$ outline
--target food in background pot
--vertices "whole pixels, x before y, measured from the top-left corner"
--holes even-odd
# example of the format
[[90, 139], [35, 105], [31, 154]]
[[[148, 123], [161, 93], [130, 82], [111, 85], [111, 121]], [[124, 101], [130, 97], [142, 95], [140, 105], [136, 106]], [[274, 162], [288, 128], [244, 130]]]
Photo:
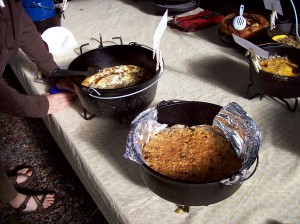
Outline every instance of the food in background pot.
[[295, 36], [289, 35], [276, 35], [278, 36], [273, 36], [275, 37], [271, 38], [277, 42], [290, 46], [300, 49], [300, 43], [297, 41]]
[[224, 17], [219, 26], [219, 31], [220, 35], [223, 35], [232, 38], [232, 34], [234, 34], [242, 38], [247, 39], [257, 37], [257, 35], [260, 35], [260, 32], [268, 28], [269, 27], [269, 23], [263, 16], [256, 14], [251, 14], [245, 13], [244, 12], [243, 17], [245, 17], [247, 23], [245, 28], [242, 30], [236, 30], [233, 26], [233, 20], [237, 15], [236, 13], [232, 13]]
[[275, 75], [288, 76], [299, 76], [299, 74], [297, 74], [298, 65], [288, 60], [287, 58], [283, 57], [271, 57], [269, 58], [264, 60], [260, 60], [259, 63], [261, 67], [262, 70], [273, 74]]
[[196, 183], [200, 183], [218, 181], [230, 177], [238, 172], [242, 165], [242, 161], [236, 154], [229, 141], [225, 138], [223, 134], [216, 131], [210, 125], [203, 125], [192, 127], [187, 127], [179, 125], [172, 126], [174, 127], [164, 129], [152, 137], [142, 150], [142, 153], [147, 165], [159, 173], [174, 179]]
[[150, 79], [151, 75], [149, 71], [148, 70], [138, 66], [132, 65], [118, 65], [120, 66], [108, 67], [110, 68], [105, 68], [99, 72], [91, 76], [86, 78], [82, 83], [83, 86], [96, 88], [99, 89], [115, 89], [129, 87], [143, 82], [149, 79]]

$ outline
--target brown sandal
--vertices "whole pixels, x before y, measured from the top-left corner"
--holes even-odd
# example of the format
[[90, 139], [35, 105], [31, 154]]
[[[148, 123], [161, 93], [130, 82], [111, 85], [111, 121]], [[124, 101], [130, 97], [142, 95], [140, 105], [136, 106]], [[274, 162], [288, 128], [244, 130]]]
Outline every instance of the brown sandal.
[[[13, 213], [15, 213], [17, 215], [24, 215], [28, 214], [41, 213], [48, 212], [52, 211], [56, 204], [56, 199], [54, 202], [50, 207], [46, 208], [43, 207], [43, 203], [46, 197], [47, 193], [45, 193], [40, 200], [38, 197], [38, 195], [27, 195], [25, 199], [18, 208], [13, 208]], [[31, 197], [34, 199], [37, 205], [37, 206], [36, 210], [32, 211], [24, 211], [24, 210], [27, 206], [27, 204]]]
[[[30, 166], [22, 166], [24, 167], [19, 167], [14, 171], [10, 174], [9, 173], [9, 177], [13, 183], [15, 187], [24, 187], [24, 186], [29, 184], [35, 178], [36, 174], [36, 172], [34, 168]], [[25, 173], [26, 174], [20, 173], [17, 172], [22, 169], [23, 169], [26, 168], [32, 171], [32, 174], [30, 176]], [[23, 176], [27, 178], [24, 182], [20, 183], [16, 183], [18, 182], [16, 181], [19, 176]]]

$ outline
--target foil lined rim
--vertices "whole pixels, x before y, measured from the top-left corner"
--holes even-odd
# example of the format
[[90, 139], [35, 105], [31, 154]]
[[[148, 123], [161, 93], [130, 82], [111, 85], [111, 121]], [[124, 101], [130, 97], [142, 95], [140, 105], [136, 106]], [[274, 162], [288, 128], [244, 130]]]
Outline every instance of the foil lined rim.
[[[243, 108], [236, 103], [232, 102], [222, 108], [218, 114], [214, 118], [212, 127], [220, 130], [231, 143], [238, 157], [242, 159], [242, 166], [238, 174], [226, 179], [220, 181], [222, 184], [229, 185], [244, 181], [251, 177], [255, 171], [258, 164], [258, 153], [261, 140], [261, 132], [259, 128], [252, 118], [247, 113]], [[157, 122], [158, 109], [152, 107], [142, 112], [132, 121], [131, 128], [128, 135], [125, 154], [124, 152], [124, 157], [140, 164], [146, 164], [143, 158], [141, 150], [151, 137], [169, 125], [165, 124], [161, 124]], [[250, 167], [256, 162], [255, 169], [250, 170]]]

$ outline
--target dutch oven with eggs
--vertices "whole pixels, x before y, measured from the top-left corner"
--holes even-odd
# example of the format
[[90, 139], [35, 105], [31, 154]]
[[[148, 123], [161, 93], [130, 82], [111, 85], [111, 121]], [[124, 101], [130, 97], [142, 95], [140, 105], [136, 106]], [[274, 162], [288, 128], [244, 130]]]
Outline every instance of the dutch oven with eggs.
[[[286, 67], [287, 65], [278, 63], [273, 61], [271, 64], [267, 64], [257, 71], [252, 61], [249, 57], [249, 55], [245, 57], [249, 64], [250, 68], [250, 83], [248, 90], [249, 92], [249, 87], [252, 87], [259, 92], [260, 96], [266, 95], [271, 97], [275, 97], [286, 102], [284, 99], [288, 99], [295, 98], [296, 101], [295, 106], [297, 106], [297, 99], [300, 95], [300, 77], [299, 75], [300, 71], [299, 67], [300, 63], [300, 50], [293, 47], [275, 43], [259, 45], [259, 47], [269, 52], [269, 57], [277, 57], [277, 56], [288, 59], [288, 63], [289, 63], [294, 67]], [[287, 70], [294, 75], [289, 74], [287, 77], [281, 74], [276, 74], [265, 70], [264, 67], [271, 69], [273, 67], [279, 67], [281, 71]]]
[[127, 45], [116, 45], [104, 46], [100, 45], [99, 48], [88, 51], [82, 54], [73, 60], [69, 66], [68, 70], [86, 71], [90, 69], [90, 67], [97, 67], [102, 69], [125, 65], [133, 65], [145, 69], [149, 72], [150, 77], [136, 84], [127, 87], [107, 89], [96, 88], [83, 86], [82, 83], [87, 77], [85, 75], [79, 76], [70, 76], [75, 88], [75, 90], [83, 107], [89, 112], [95, 115], [109, 117], [120, 117], [128, 115], [133, 115], [150, 105], [156, 94], [157, 84], [159, 79], [163, 72], [162, 64], [156, 69], [157, 64], [156, 58], [153, 59], [153, 50], [149, 47], [132, 42]]
[[[164, 175], [148, 166], [147, 164], [141, 164], [140, 171], [141, 176], [146, 186], [156, 194], [165, 199], [176, 204], [187, 213], [190, 206], [205, 206], [219, 202], [226, 199], [231, 196], [241, 187], [242, 183], [253, 175], [258, 164], [258, 152], [255, 152], [251, 160], [241, 166], [246, 169], [249, 169], [251, 174], [246, 178], [242, 178], [238, 179], [238, 174], [231, 176], [232, 180], [237, 180], [230, 184], [226, 184], [219, 181], [212, 181], [198, 182], [182, 180]], [[163, 101], [156, 105], [157, 113], [157, 123], [166, 124], [170, 127], [178, 124], [188, 126], [190, 127], [198, 125], [212, 125], [215, 117], [222, 108], [221, 106], [214, 104], [204, 102], [192, 101]]]

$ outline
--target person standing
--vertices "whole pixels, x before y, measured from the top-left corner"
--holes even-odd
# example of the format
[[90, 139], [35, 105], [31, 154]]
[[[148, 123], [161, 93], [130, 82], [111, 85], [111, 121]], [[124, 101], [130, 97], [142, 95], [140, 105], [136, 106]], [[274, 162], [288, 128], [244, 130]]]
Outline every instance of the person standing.
[[[25, 117], [40, 118], [61, 111], [66, 108], [74, 102], [76, 98], [75, 93], [67, 91], [53, 95], [47, 94], [40, 96], [31, 96], [19, 93], [18, 91], [8, 85], [2, 77], [5, 67], [20, 49], [26, 54], [28, 58], [36, 64], [46, 76], [51, 77], [54, 70], [59, 69], [59, 67], [55, 62], [52, 55], [48, 50], [30, 17], [27, 14], [22, 5], [22, 0], [0, 0], [0, 92], [0, 112], [16, 116]], [[14, 212], [21, 214], [27, 214], [35, 212], [41, 212], [48, 211], [53, 208], [56, 201], [55, 194], [51, 193], [36, 195], [29, 195], [23, 194], [16, 190], [17, 187], [23, 186], [31, 181], [34, 176], [34, 169], [31, 167], [26, 167], [18, 170], [14, 175], [14, 185], [8, 177], [1, 161], [0, 168], [0, 200], [8, 204], [12, 207]]]

